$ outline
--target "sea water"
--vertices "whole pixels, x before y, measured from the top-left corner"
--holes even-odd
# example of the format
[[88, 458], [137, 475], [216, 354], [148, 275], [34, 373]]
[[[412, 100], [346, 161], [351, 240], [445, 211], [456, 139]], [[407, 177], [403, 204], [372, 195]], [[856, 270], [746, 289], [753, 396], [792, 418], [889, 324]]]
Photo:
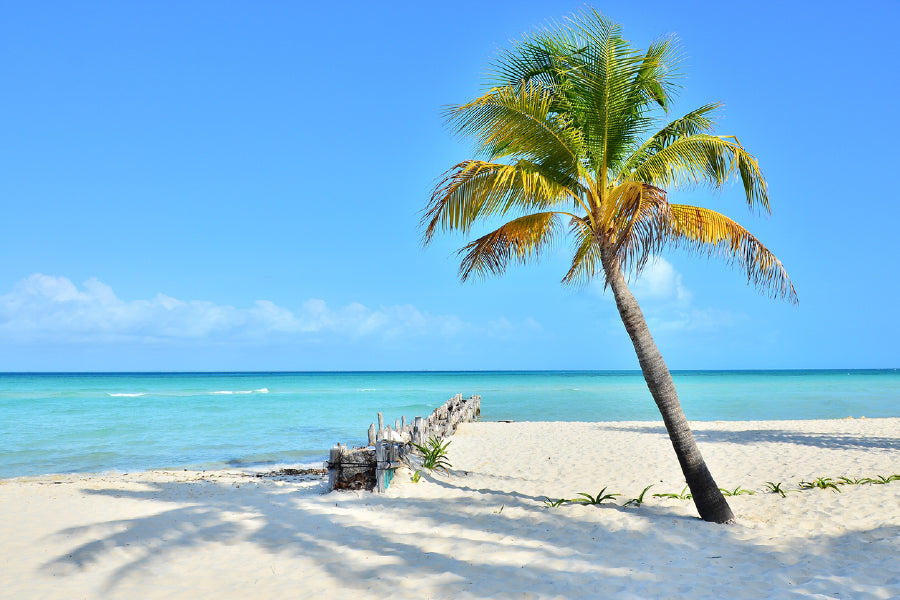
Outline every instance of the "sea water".
[[[0, 477], [76, 472], [125, 471], [164, 468], [210, 468], [321, 464], [333, 443], [364, 444], [368, 427], [380, 410], [389, 424], [401, 416], [425, 416], [455, 393], [482, 395], [482, 420], [577, 421], [660, 420], [640, 372], [527, 372], [252, 373], [168, 373], [0, 374]], [[673, 374], [685, 413], [692, 420], [778, 420], [900, 416], [900, 370], [805, 371], [686, 371]]]

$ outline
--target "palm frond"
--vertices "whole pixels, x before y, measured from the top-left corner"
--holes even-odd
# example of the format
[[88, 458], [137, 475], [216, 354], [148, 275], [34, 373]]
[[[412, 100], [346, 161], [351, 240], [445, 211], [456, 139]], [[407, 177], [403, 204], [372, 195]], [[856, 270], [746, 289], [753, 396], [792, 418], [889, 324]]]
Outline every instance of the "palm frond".
[[529, 84], [537, 83], [549, 89], [556, 86], [559, 81], [558, 72], [559, 58], [573, 51], [567, 44], [558, 44], [552, 39], [546, 39], [527, 37], [521, 41], [514, 44], [511, 48], [501, 52], [493, 62], [488, 72], [495, 87], [511, 87], [515, 88], [523, 83]]
[[543, 212], [523, 216], [508, 222], [496, 230], [469, 243], [458, 252], [462, 257], [459, 273], [461, 280], [465, 281], [473, 274], [483, 277], [502, 274], [511, 259], [523, 263], [537, 257], [542, 250], [552, 242], [553, 236], [559, 225], [559, 214], [554, 212]]
[[519, 161], [514, 164], [494, 163], [472, 160], [468, 160], [458, 164], [448, 171], [435, 187], [429, 203], [424, 212], [420, 223], [424, 230], [423, 241], [427, 246], [436, 232], [454, 229], [467, 232], [477, 219], [498, 215], [503, 215], [510, 211], [544, 210], [549, 207], [574, 202], [584, 192], [579, 181], [528, 161]]
[[574, 253], [570, 268], [561, 283], [578, 286], [587, 284], [598, 274], [603, 273], [601, 250], [591, 225], [586, 220], [579, 218], [571, 218], [569, 228], [570, 234], [574, 241]]
[[666, 147], [676, 140], [694, 135], [710, 132], [715, 124], [711, 115], [721, 107], [722, 103], [710, 103], [692, 111], [672, 121], [650, 137], [622, 163], [620, 178], [625, 178], [635, 168], [661, 149]]
[[641, 182], [626, 182], [612, 189], [608, 198], [617, 208], [610, 225], [610, 231], [606, 239], [611, 252], [615, 255], [621, 268], [625, 271], [640, 272], [653, 254], [658, 254], [668, 241], [666, 225], [672, 218], [664, 190]]
[[578, 126], [584, 133], [585, 144], [592, 164], [596, 170], [604, 168], [615, 169], [615, 165], [636, 145], [636, 140], [650, 128], [653, 104], [667, 104], [670, 85], [668, 78], [671, 68], [666, 64], [674, 53], [674, 44], [668, 40], [656, 43], [645, 54], [633, 48], [621, 36], [620, 30], [595, 13], [584, 16], [577, 21], [579, 32], [588, 42], [585, 51], [575, 57], [570, 68], [570, 84], [571, 102]]
[[648, 101], [654, 102], [665, 111], [667, 111], [675, 89], [674, 79], [678, 76], [677, 66], [681, 59], [678, 55], [678, 47], [673, 36], [652, 43], [643, 57], [641, 67], [635, 79], [632, 93], [636, 96], [633, 100], [642, 103]]
[[553, 95], [549, 89], [537, 83], [530, 83], [516, 89], [512, 87], [495, 88], [488, 93], [465, 105], [450, 107], [446, 113], [448, 124], [461, 135], [475, 139], [479, 145], [478, 151], [492, 161], [509, 156], [527, 159], [575, 176], [577, 172], [581, 141], [580, 133], [571, 127], [571, 121], [564, 116], [551, 111]]
[[717, 187], [735, 175], [740, 175], [748, 205], [752, 209], [758, 206], [770, 213], [766, 184], [756, 158], [744, 149], [733, 136], [718, 136], [703, 134], [696, 134], [675, 139], [662, 147], [627, 174], [628, 179], [643, 181], [664, 188], [677, 187], [681, 185], [707, 183]]
[[746, 274], [748, 281], [774, 298], [786, 299], [796, 304], [798, 300], [795, 289], [781, 261], [754, 236], [735, 221], [715, 211], [700, 207], [672, 204], [669, 208], [672, 218], [668, 225], [668, 231], [674, 246], [710, 256], [717, 256], [731, 263], [736, 263]]

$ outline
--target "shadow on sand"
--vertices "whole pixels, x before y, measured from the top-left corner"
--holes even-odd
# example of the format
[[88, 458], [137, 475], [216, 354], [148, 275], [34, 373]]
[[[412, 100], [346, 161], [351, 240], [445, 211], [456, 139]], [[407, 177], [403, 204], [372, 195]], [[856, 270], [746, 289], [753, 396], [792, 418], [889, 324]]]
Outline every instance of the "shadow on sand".
[[[698, 441], [721, 443], [743, 444], [749, 441], [791, 444], [836, 450], [851, 449], [869, 449], [900, 450], [900, 439], [893, 437], [882, 437], [847, 434], [811, 433], [788, 429], [743, 429], [736, 431], [725, 431], [717, 429], [708, 429], [700, 425], [691, 427]], [[664, 435], [668, 435], [663, 425], [626, 426], [604, 425], [604, 429]]]
[[[578, 597], [678, 597], [684, 595], [723, 595], [740, 588], [754, 597], [828, 597], [876, 599], [884, 593], [866, 582], [865, 552], [885, 543], [898, 550], [898, 527], [811, 536], [801, 547], [776, 548], [746, 540], [741, 526], [718, 526], [678, 515], [664, 505], [546, 508], [542, 498], [487, 488], [466, 487], [466, 477], [458, 476], [421, 484], [442, 486], [449, 496], [439, 500], [416, 497], [387, 497], [364, 493], [286, 493], [282, 487], [235, 488], [230, 482], [149, 483], [145, 490], [100, 489], [83, 492], [173, 505], [151, 515], [122, 520], [98, 521], [92, 525], [59, 531], [61, 536], [82, 536], [91, 539], [42, 566], [65, 586], [65, 577], [85, 571], [124, 547], [128, 558], [109, 561], [118, 565], [106, 581], [106, 592], [183, 552], [243, 543], [276, 558], [296, 561], [306, 582], [324, 575], [341, 583], [343, 598], [365, 593], [370, 597], [486, 598], [491, 597], [562, 597], [575, 590]], [[787, 432], [774, 435], [800, 443], [832, 443]], [[351, 560], [360, 555], [391, 558], [388, 570], [379, 561]], [[187, 485], [203, 486], [185, 503]], [[302, 587], [284, 590], [292, 597], [304, 597]], [[595, 510], [605, 510], [612, 519], [597, 520]], [[422, 583], [423, 588], [409, 588], [409, 578]], [[771, 569], [770, 576], [762, 577], [761, 566]]]

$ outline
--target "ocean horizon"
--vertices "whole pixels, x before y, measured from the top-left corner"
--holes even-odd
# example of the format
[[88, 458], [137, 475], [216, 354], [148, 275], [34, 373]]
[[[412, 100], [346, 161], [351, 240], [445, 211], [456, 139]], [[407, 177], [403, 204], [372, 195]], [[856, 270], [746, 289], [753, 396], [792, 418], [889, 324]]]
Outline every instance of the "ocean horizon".
[[[402, 416], [424, 416], [456, 393], [482, 395], [482, 420], [549, 421], [661, 421], [640, 371], [553, 371], [305, 371], [175, 372], [0, 372], [0, 478], [60, 473], [147, 470], [169, 468], [274, 468], [284, 465], [319, 465], [333, 443], [364, 444], [368, 427], [380, 410], [389, 424]], [[900, 369], [672, 370], [686, 416], [693, 421], [775, 420], [900, 417]]]

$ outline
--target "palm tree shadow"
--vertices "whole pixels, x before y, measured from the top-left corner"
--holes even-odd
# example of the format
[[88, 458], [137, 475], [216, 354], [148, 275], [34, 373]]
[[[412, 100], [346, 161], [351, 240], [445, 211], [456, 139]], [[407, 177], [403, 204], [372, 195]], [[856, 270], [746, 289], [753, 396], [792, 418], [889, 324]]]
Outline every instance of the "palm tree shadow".
[[[108, 594], [126, 580], [182, 552], [223, 544], [250, 544], [267, 554], [300, 560], [337, 581], [346, 589], [400, 595], [410, 576], [426, 583], [441, 597], [465, 596], [477, 582], [485, 596], [529, 591], [540, 596], [557, 596], [561, 589], [626, 589], [640, 579], [650, 595], [665, 595], [669, 583], [658, 578], [659, 560], [695, 560], [699, 553], [719, 561], [782, 562], [822, 561], [823, 549], [842, 547], [850, 533], [820, 537], [798, 556], [742, 540], [734, 527], [718, 526], [676, 513], [661, 504], [629, 508], [610, 504], [597, 507], [547, 509], [536, 497], [485, 487], [476, 489], [451, 482], [439, 482], [462, 493], [438, 500], [414, 497], [387, 497], [366, 493], [317, 495], [285, 493], [282, 488], [262, 487], [253, 491], [233, 489], [229, 484], [207, 482], [203, 493], [184, 506], [185, 483], [156, 483], [141, 492], [117, 489], [85, 490], [86, 494], [173, 503], [173, 507], [148, 516], [106, 521], [60, 531], [59, 535], [91, 538], [42, 566], [46, 573], [61, 577], [87, 571], [113, 555], [121, 562], [104, 583]], [[603, 527], [591, 516], [594, 509], [616, 512], [631, 524], [624, 528]], [[896, 539], [898, 527], [862, 532], [869, 541]], [[858, 582], [850, 581], [845, 589], [832, 581], [830, 591], [858, 598], [877, 597], [859, 594]], [[377, 560], [335, 560], [336, 555], [390, 557], [390, 569]], [[497, 512], [499, 502], [504, 502], [507, 511]], [[572, 533], [567, 537], [558, 536], [559, 529]], [[383, 523], [372, 522], [373, 511]], [[124, 548], [128, 559], [120, 560]]]
[[[692, 428], [695, 437], [700, 441], [720, 443], [745, 444], [749, 442], [764, 442], [790, 444], [828, 449], [855, 449], [866, 450], [873, 449], [900, 450], [900, 438], [894, 437], [868, 436], [845, 434], [807, 432], [785, 428], [775, 429], [750, 428], [731, 431], [707, 428], [700, 424]], [[668, 435], [664, 427], [652, 425], [638, 426], [622, 426], [608, 425], [605, 429], [663, 435]]]

